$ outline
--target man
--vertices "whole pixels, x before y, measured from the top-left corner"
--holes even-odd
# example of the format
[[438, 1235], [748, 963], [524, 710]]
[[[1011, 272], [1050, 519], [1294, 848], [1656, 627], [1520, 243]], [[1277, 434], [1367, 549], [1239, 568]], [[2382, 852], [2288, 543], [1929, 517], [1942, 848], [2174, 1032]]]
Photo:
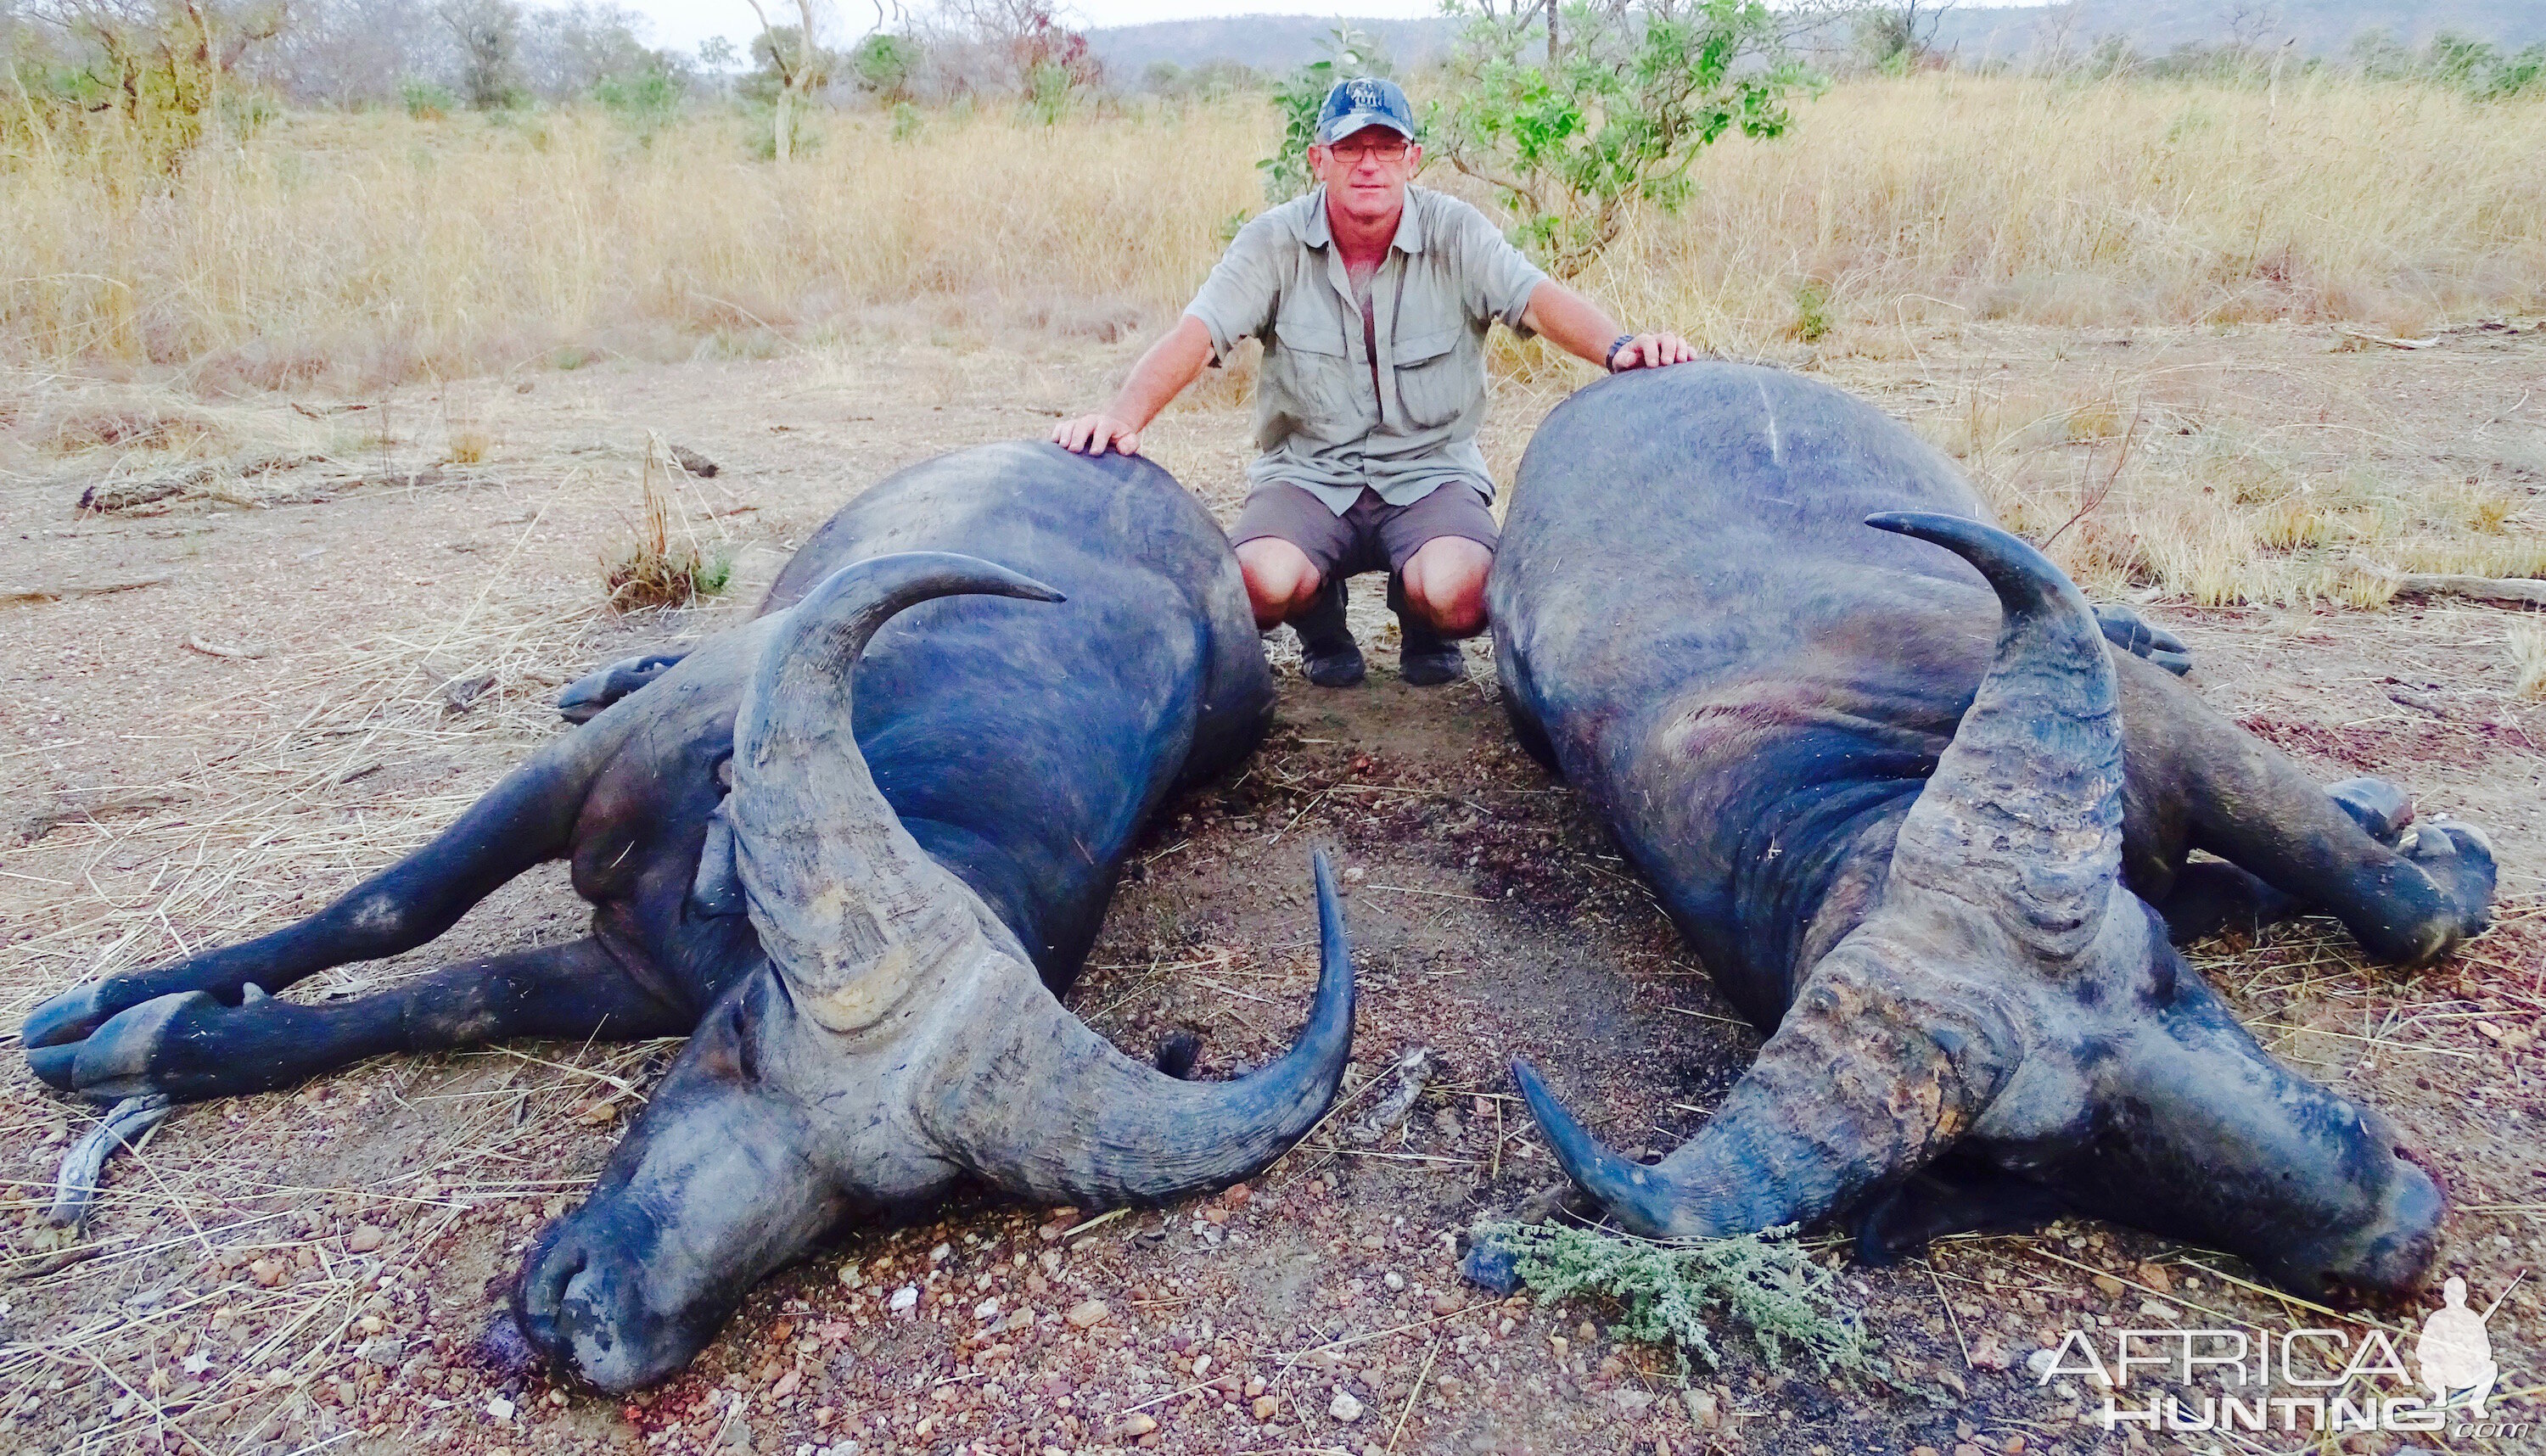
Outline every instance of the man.
[[1495, 319], [1614, 371], [1690, 361], [1696, 352], [1673, 333], [1626, 334], [1603, 310], [1534, 268], [1473, 206], [1409, 183], [1421, 164], [1410, 105], [1396, 82], [1364, 78], [1338, 83], [1325, 98], [1308, 159], [1318, 189], [1254, 219], [1239, 232], [1175, 328], [1146, 351], [1106, 409], [1060, 424], [1053, 439], [1076, 453], [1137, 452], [1140, 434], [1178, 392], [1247, 336], [1262, 338], [1253, 487], [1231, 534], [1259, 628], [1290, 622], [1300, 636], [1311, 681], [1339, 688], [1362, 680], [1364, 660], [1343, 620], [1345, 578], [1385, 568], [1402, 636], [1402, 680], [1428, 686], [1465, 675], [1457, 642], [1485, 628], [1485, 584], [1497, 539], [1490, 478], [1475, 439], [1485, 401], [1484, 339]]

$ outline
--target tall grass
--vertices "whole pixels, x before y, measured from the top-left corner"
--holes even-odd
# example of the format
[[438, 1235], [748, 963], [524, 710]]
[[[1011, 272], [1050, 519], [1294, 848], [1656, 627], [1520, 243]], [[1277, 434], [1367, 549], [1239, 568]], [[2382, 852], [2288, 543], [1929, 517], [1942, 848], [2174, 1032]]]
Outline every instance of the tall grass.
[[[206, 381], [274, 386], [463, 375], [610, 349], [655, 357], [888, 327], [988, 328], [1019, 323], [1109, 337], [1171, 314], [1202, 277], [1234, 215], [1261, 204], [1253, 162], [1275, 142], [1270, 109], [1244, 98], [1223, 104], [1072, 118], [1051, 127], [999, 118], [935, 117], [898, 140], [887, 122], [834, 116], [812, 156], [782, 167], [752, 160], [738, 122], [702, 117], [639, 141], [597, 113], [425, 122], [394, 115], [297, 117], [197, 152], [174, 178], [137, 178], [103, 151], [19, 133], [0, 153], [0, 358], [52, 367], [182, 365]], [[1832, 326], [1950, 313], [2063, 324], [2332, 317], [2398, 332], [2448, 314], [2546, 307], [2546, 101], [2477, 103], [2438, 88], [2310, 77], [2268, 92], [2126, 81], [2087, 84], [1950, 75], [1850, 81], [1806, 107], [1786, 139], [1718, 144], [1698, 164], [1698, 199], [1678, 216], [1645, 215], [1583, 282], [1626, 316], [1679, 324], [1732, 347], [1793, 329], [1801, 296]]]

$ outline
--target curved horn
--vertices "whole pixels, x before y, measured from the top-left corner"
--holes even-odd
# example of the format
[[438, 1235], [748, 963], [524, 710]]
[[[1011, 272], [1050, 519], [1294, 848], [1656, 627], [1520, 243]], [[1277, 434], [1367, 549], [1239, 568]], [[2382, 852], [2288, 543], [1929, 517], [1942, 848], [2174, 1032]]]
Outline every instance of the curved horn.
[[917, 1109], [922, 1126], [949, 1155], [994, 1185], [1026, 1197], [1083, 1204], [1156, 1203], [1229, 1183], [1260, 1169], [1308, 1132], [1330, 1106], [1350, 1053], [1355, 992], [1349, 947], [1328, 862], [1321, 851], [1314, 859], [1322, 954], [1318, 985], [1306, 1025], [1287, 1055], [1247, 1075], [1228, 1082], [1185, 1082], [1134, 1062], [1061, 1006], [1030, 973], [1012, 979], [1008, 1005], [985, 1008], [973, 1019], [978, 1034], [958, 1047], [936, 1082], [945, 1092]]
[[1951, 515], [1900, 511], [1869, 516], [1866, 524], [1946, 547], [1975, 565], [1997, 593], [2003, 614], [1991, 668], [1898, 835], [1889, 886], [1928, 890], [1989, 911], [1997, 924], [2048, 960], [2073, 958], [2094, 940], [2112, 896], [2121, 854], [2123, 756], [2115, 675], [2100, 629], [2082, 595], [2053, 563], [2025, 542], [1994, 526]]
[[907, 553], [876, 557], [841, 567], [800, 602], [769, 641], [747, 685], [735, 722], [734, 784], [725, 808], [751, 921], [773, 964], [814, 1019], [840, 1032], [863, 1026], [924, 968], [980, 940], [972, 897], [918, 847], [876, 787], [854, 739], [851, 679], [860, 654], [886, 620], [920, 601], [968, 592], [1057, 603], [1063, 596], [1049, 586], [978, 558], [947, 553]]
[[1720, 1237], [1812, 1222], [1925, 1163], [1965, 1133], [2012, 1074], [2018, 1041], [1992, 999], [1972, 985], [1910, 984], [1884, 973], [1884, 950], [1852, 936], [1825, 959], [1754, 1063], [1696, 1136], [1657, 1164], [1642, 1165], [1607, 1150], [1570, 1113], [1525, 1063], [1513, 1071], [1561, 1166], [1631, 1232], [1651, 1238]]

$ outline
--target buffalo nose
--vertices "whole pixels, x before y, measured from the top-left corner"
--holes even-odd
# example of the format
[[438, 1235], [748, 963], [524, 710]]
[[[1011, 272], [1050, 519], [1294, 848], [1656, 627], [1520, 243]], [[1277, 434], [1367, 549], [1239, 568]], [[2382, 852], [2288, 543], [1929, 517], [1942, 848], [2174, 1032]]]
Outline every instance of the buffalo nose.
[[2446, 1197], [2432, 1177], [2407, 1156], [2394, 1156], [2376, 1215], [2334, 1241], [2294, 1247], [2288, 1265], [2274, 1274], [2286, 1287], [2333, 1297], [2394, 1297], [2419, 1289], [2437, 1253], [2440, 1228], [2446, 1211]]

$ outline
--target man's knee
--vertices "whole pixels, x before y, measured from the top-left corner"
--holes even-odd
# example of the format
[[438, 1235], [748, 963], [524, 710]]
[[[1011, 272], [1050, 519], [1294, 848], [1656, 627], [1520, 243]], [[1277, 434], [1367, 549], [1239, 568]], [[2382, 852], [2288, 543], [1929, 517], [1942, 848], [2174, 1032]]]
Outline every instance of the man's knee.
[[1403, 574], [1407, 604], [1435, 631], [1450, 637], [1474, 636], [1486, 626], [1485, 585], [1492, 560], [1491, 549], [1464, 537], [1440, 537], [1424, 544], [1407, 562]]
[[1235, 550], [1258, 629], [1269, 629], [1281, 623], [1313, 598], [1321, 584], [1320, 574], [1309, 557], [1294, 543], [1275, 537], [1259, 537], [1237, 545]]

